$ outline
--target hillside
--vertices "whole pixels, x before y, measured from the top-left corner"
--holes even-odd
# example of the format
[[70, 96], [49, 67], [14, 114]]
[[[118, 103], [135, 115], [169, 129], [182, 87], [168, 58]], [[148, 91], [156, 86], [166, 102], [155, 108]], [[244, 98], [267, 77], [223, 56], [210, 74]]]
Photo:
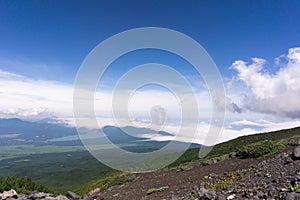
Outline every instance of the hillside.
[[[87, 171], [91, 176], [98, 171], [91, 172], [89, 169], [89, 162], [84, 162], [85, 169], [81, 174], [82, 179], [78, 179], [80, 186], [73, 187], [74, 191], [81, 195], [87, 200], [94, 199], [231, 199], [299, 199], [300, 163], [300, 127], [291, 129], [240, 137], [236, 139], [216, 145], [207, 157], [199, 160], [197, 156], [199, 149], [190, 149], [178, 160], [166, 168], [155, 172], [140, 174], [128, 174], [106, 171], [104, 176], [100, 179], [96, 177], [90, 182], [86, 179]], [[43, 184], [47, 185], [47, 179], [45, 179]], [[49, 182], [55, 181], [48, 177]], [[63, 181], [61, 187], [65, 187]], [[74, 161], [72, 165], [77, 164]], [[74, 171], [73, 175], [78, 172]], [[74, 179], [71, 183], [76, 182]]]
[[173, 199], [270, 199], [300, 199], [300, 191], [299, 187], [300, 179], [300, 147], [296, 147], [300, 144], [300, 137], [297, 137], [293, 143], [294, 139], [284, 140], [274, 142], [267, 140], [250, 144], [245, 146], [236, 152], [212, 158], [209, 158], [180, 165], [180, 166], [155, 172], [135, 175], [128, 178], [126, 183], [107, 188], [102, 191], [103, 184], [98, 184], [98, 188], [96, 193], [90, 195], [88, 199]]

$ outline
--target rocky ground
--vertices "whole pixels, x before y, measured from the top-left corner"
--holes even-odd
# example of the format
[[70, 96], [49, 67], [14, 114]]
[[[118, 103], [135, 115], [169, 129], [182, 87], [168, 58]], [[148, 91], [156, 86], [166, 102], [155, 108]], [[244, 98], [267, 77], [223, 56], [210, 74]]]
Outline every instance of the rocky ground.
[[[300, 147], [296, 147], [293, 151], [289, 151], [285, 153], [281, 153], [271, 158], [262, 161], [258, 164], [252, 167], [248, 172], [244, 174], [243, 178], [237, 181], [231, 189], [219, 192], [211, 191], [204, 189], [207, 185], [211, 184], [208, 182], [204, 183], [202, 187], [196, 187], [194, 191], [196, 198], [194, 199], [218, 199], [222, 200], [231, 199], [252, 199], [256, 200], [263, 199], [279, 199], [296, 200], [300, 199], [299, 187], [300, 185]], [[217, 181], [218, 177], [213, 180], [209, 182]], [[185, 199], [189, 199], [187, 195]]]
[[0, 200], [39, 200], [43, 199], [48, 200], [77, 200], [81, 199], [81, 197], [74, 193], [69, 191], [69, 192], [66, 193], [66, 196], [60, 195], [57, 196], [53, 194], [41, 192], [32, 192], [32, 193], [27, 195], [25, 194], [17, 194], [17, 192], [16, 191], [12, 189], [13, 190], [5, 191], [1, 194], [0, 192]]
[[[268, 200], [275, 199], [300, 200], [300, 138], [289, 140], [289, 144], [283, 152], [265, 158], [257, 159], [250, 158], [246, 159], [241, 159], [233, 155], [226, 159], [221, 161], [213, 159], [208, 162], [201, 161], [188, 164], [184, 166], [172, 169], [167, 169], [149, 173], [133, 175], [127, 183], [120, 185], [114, 186], [105, 191], [100, 192], [98, 188], [81, 198], [86, 200], [115, 199], [126, 199], [130, 200], [141, 199], [164, 199], [168, 200], [191, 199], [218, 199], [223, 200], [238, 199], [264, 199]], [[67, 192], [65, 196], [57, 196], [45, 193], [33, 193], [29, 195], [15, 194], [11, 190], [9, 194], [5, 192], [2, 195], [2, 200], [7, 199], [29, 199], [36, 200], [40, 199], [57, 200], [77, 200], [81, 197], [71, 192]]]

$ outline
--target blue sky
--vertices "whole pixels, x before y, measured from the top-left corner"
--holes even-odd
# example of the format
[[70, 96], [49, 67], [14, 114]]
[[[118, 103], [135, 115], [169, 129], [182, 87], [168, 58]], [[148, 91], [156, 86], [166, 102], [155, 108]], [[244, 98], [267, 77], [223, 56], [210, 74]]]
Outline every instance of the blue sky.
[[119, 32], [134, 28], [152, 26], [170, 28], [184, 33], [198, 41], [209, 53], [225, 76], [229, 76], [228, 67], [237, 59], [249, 60], [252, 56], [259, 56], [271, 61], [276, 57], [284, 53], [291, 47], [299, 46], [300, 35], [299, 14], [300, 3], [295, 1], [171, 1], [47, 1], [1, 1], [0, 8], [0, 54], [2, 59], [15, 60], [26, 63], [47, 65], [49, 69], [42, 70], [38, 69], [12, 69], [16, 72], [40, 78], [53, 79], [72, 83], [79, 67], [85, 57], [98, 43]]
[[[72, 108], [67, 108], [72, 102], [72, 86], [79, 68], [85, 58], [99, 43], [116, 34], [130, 29], [142, 27], [162, 27], [172, 29], [186, 34], [202, 45], [214, 60], [223, 78], [227, 94], [226, 98], [227, 106], [226, 128], [234, 131], [234, 126], [238, 127], [255, 126], [261, 129], [245, 129], [245, 134], [255, 131], [270, 130], [271, 126], [281, 128], [299, 125], [300, 112], [299, 108], [300, 102], [299, 74], [300, 20], [300, 2], [295, 0], [243, 1], [230, 0], [218, 1], [214, 0], [208, 1], [160, 1], [156, 0], [134, 1], [36, 1], [2, 1], [0, 3], [0, 76], [1, 117], [16, 117], [34, 119], [51, 116], [70, 118], [72, 114]], [[194, 72], [187, 63], [171, 54], [151, 50], [140, 52], [135, 52], [117, 60], [106, 74], [107, 88], [109, 88], [127, 68], [147, 62], [156, 62], [171, 65], [190, 79], [194, 87], [202, 88], [201, 77], [195, 77]], [[211, 106], [207, 99], [208, 95], [199, 89], [199, 93], [204, 103], [203, 108]], [[137, 98], [143, 101], [150, 98], [143, 97], [142, 91]], [[153, 88], [151, 95], [158, 95]], [[110, 112], [103, 107], [103, 113]], [[144, 104], [138, 104], [141, 108]]]

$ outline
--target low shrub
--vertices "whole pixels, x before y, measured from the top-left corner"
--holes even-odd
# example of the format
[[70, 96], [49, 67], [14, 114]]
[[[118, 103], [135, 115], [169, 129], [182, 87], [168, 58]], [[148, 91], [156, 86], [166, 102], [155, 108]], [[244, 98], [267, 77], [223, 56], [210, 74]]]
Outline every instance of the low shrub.
[[12, 176], [6, 176], [8, 177], [4, 177], [0, 178], [0, 193], [4, 192], [2, 191], [7, 191], [13, 189], [18, 193], [28, 194], [33, 191], [46, 192], [51, 193], [55, 193], [55, 192], [40, 184], [41, 183], [32, 182], [30, 178], [26, 177], [17, 178]]
[[152, 188], [148, 190], [147, 191], [147, 195], [149, 195], [157, 192], [161, 192], [169, 188], [169, 186], [162, 186], [164, 187], [156, 188]]
[[244, 176], [244, 174], [248, 172], [250, 170], [246, 169], [242, 169], [244, 170], [238, 170], [234, 172], [232, 172], [226, 175], [220, 177], [219, 179], [212, 182], [207, 185], [209, 186], [206, 186], [206, 189], [211, 190], [217, 191], [228, 190], [232, 188], [234, 184]]
[[257, 158], [266, 156], [272, 154], [276, 153], [284, 149], [284, 145], [282, 142], [278, 142], [269, 140], [266, 140], [262, 141], [251, 144], [241, 147], [238, 151], [239, 155], [243, 158]]

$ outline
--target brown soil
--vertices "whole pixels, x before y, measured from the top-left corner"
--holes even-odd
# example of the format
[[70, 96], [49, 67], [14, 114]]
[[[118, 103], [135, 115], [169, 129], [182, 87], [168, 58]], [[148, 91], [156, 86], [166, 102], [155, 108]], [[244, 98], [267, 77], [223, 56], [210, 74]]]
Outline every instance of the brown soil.
[[[208, 166], [202, 166], [202, 163], [200, 162], [191, 163], [187, 165], [187, 170], [182, 171], [178, 172], [178, 169], [164, 170], [136, 175], [136, 178], [131, 182], [121, 185], [112, 187], [106, 191], [94, 195], [89, 198], [92, 199], [126, 199], [130, 200], [141, 199], [171, 199], [173, 195], [177, 197], [183, 197], [190, 193], [194, 186], [199, 186], [205, 180], [203, 176], [209, 176], [209, 174], [214, 173], [218, 175], [221, 175], [227, 172], [235, 171], [239, 169], [245, 169], [250, 167], [250, 165], [256, 164], [261, 160], [255, 159], [243, 159], [231, 158], [216, 163]], [[161, 192], [157, 192], [147, 195], [147, 191], [152, 188], [158, 188], [168, 186], [169, 188]]]

